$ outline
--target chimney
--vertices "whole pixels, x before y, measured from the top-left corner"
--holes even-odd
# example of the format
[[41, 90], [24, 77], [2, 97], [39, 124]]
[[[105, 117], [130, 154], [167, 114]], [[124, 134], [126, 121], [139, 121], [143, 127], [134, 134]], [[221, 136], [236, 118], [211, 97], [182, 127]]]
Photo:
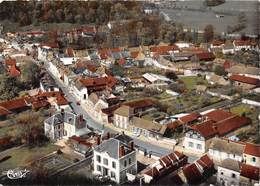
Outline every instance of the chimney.
[[82, 124], [83, 120], [83, 115], [81, 113], [79, 116], [79, 120]]
[[111, 138], [110, 137], [110, 133], [108, 131], [106, 135], [107, 139]]
[[121, 157], [125, 156], [125, 150], [123, 145], [121, 145], [119, 149], [119, 157]]
[[96, 140], [96, 144], [99, 145], [100, 145], [101, 140], [100, 142], [100, 136], [97, 136]]
[[132, 140], [129, 144], [130, 148], [130, 151], [134, 151], [134, 142]]

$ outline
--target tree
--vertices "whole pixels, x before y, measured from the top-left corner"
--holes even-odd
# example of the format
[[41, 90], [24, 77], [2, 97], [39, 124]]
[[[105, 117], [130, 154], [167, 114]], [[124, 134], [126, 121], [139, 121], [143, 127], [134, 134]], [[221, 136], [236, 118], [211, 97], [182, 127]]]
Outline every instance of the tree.
[[215, 66], [214, 72], [216, 75], [223, 76], [227, 75], [227, 72], [226, 72], [224, 67], [222, 66], [219, 65]]
[[123, 77], [124, 75], [124, 70], [122, 66], [121, 67], [118, 63], [114, 63], [116, 64], [113, 64], [111, 70], [113, 75]]
[[211, 41], [214, 37], [214, 27], [211, 25], [207, 25], [204, 30], [204, 41], [207, 42]]
[[165, 74], [165, 76], [169, 79], [174, 80], [178, 79], [178, 76], [174, 73], [176, 72], [171, 71], [167, 71]]
[[16, 78], [12, 77], [5, 73], [0, 75], [0, 100], [7, 100], [12, 99], [17, 96], [18, 96], [19, 88], [19, 84]]
[[24, 143], [29, 145], [31, 146], [40, 145], [46, 143], [48, 140], [46, 136], [44, 135], [44, 131], [42, 125], [43, 121], [44, 123], [45, 116], [44, 118], [44, 113], [40, 111], [36, 112], [32, 111], [27, 111], [19, 114], [14, 120], [15, 122], [18, 126], [16, 129], [15, 138], [19, 138], [23, 140]]
[[40, 69], [34, 62], [30, 61], [28, 62], [22, 67], [21, 80], [24, 85], [26, 85], [26, 87], [31, 88], [37, 87], [39, 84], [40, 73]]

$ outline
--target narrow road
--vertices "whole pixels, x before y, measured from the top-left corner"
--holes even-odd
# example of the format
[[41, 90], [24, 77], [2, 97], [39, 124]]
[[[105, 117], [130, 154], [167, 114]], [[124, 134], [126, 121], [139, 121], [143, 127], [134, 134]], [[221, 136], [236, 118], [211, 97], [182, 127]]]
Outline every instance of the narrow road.
[[[93, 120], [81, 105], [77, 105], [77, 101], [78, 101], [75, 97], [66, 86], [63, 85], [63, 83], [49, 71], [48, 67], [45, 62], [46, 71], [47, 70], [48, 72], [53, 78], [65, 95], [67, 100], [69, 101], [71, 106], [73, 110], [76, 114], [82, 114], [85, 119], [86, 119], [87, 123], [87, 125], [97, 130], [102, 131], [103, 129], [104, 133], [108, 132], [113, 133], [117, 133], [119, 132], [115, 131], [108, 127], [104, 126], [104, 125]], [[169, 148], [168, 149], [157, 145], [143, 141], [134, 137], [132, 137], [134, 140], [134, 142], [136, 145], [146, 149], [148, 153], [149, 152], [153, 152], [162, 156], [168, 154], [173, 151]], [[194, 159], [197, 157], [192, 157], [190, 158]]]

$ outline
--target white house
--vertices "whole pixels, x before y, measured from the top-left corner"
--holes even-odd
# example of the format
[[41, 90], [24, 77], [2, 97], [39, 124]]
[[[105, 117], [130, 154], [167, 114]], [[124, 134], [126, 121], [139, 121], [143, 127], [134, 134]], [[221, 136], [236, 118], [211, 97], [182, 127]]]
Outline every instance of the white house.
[[87, 101], [88, 97], [88, 91], [86, 87], [81, 83], [80, 79], [79, 79], [75, 81], [71, 81], [71, 84], [70, 88], [72, 92], [77, 98], [79, 101], [83, 101], [83, 102]]
[[135, 175], [137, 172], [137, 165], [136, 152], [134, 148], [134, 144], [132, 140], [129, 144], [124, 143], [117, 139], [111, 138], [109, 139], [104, 141], [99, 145], [95, 147], [93, 151], [94, 155], [93, 160], [94, 158], [94, 171], [93, 173], [97, 175], [108, 176], [113, 181], [119, 184], [127, 181], [127, 176], [128, 174]]
[[169, 82], [173, 82], [171, 80], [164, 76], [151, 73], [146, 73], [142, 75], [143, 78], [151, 84], [146, 86], [159, 86], [168, 85]]
[[245, 146], [244, 144], [243, 144], [228, 140], [219, 138], [213, 138], [209, 147], [209, 154], [215, 161], [219, 161], [220, 162], [226, 159], [232, 159], [241, 162], [243, 159], [243, 153]]
[[235, 49], [233, 44], [226, 44], [222, 46], [222, 53], [225, 55], [233, 55], [235, 53]]
[[49, 67], [48, 68], [51, 73], [58, 78], [61, 79], [62, 76], [58, 68], [53, 62], [50, 62], [48, 63]]
[[246, 144], [243, 154], [243, 158], [245, 163], [253, 166], [260, 167], [260, 146], [259, 144], [255, 144], [247, 143]]
[[189, 150], [203, 153], [206, 152], [206, 141], [205, 137], [198, 132], [193, 130], [191, 130], [187, 132], [186, 131], [183, 143], [184, 148], [189, 149]]
[[64, 66], [68, 66], [74, 64], [78, 59], [79, 58], [69, 57], [62, 57], [64, 58], [60, 58], [60, 60], [63, 64]]
[[177, 45], [180, 49], [184, 48], [188, 48], [194, 45], [192, 43], [182, 42], [178, 42], [174, 44]]
[[231, 159], [224, 159], [226, 160], [222, 161], [221, 165], [218, 166], [217, 175], [217, 183], [219, 183], [221, 185], [232, 186], [230, 185], [237, 186], [239, 185], [240, 177], [240, 167], [239, 162]]
[[82, 118], [84, 117], [81, 115], [77, 115], [63, 110], [59, 112], [48, 118], [44, 121], [44, 127], [45, 135], [50, 138], [50, 139], [55, 141], [63, 138], [67, 139], [72, 136], [76, 135], [77, 136], [88, 133], [89, 131], [86, 127], [86, 120]]
[[234, 40], [233, 43], [235, 51], [246, 50], [251, 50], [253, 46], [252, 47], [252, 42], [248, 40]]

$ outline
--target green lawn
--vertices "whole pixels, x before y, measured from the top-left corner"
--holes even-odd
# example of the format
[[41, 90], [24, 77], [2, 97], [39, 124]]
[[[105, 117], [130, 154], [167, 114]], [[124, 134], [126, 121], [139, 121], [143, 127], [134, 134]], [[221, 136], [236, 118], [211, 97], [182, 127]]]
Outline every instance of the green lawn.
[[242, 115], [244, 113], [249, 113], [251, 109], [249, 105], [243, 104], [239, 104], [241, 105], [238, 105], [234, 107], [231, 108], [230, 111], [235, 114], [240, 115]]
[[202, 82], [206, 84], [207, 83], [203, 78], [195, 76], [188, 76], [184, 77], [180, 77], [179, 79], [183, 81], [185, 85], [188, 90], [196, 89], [196, 86], [198, 82]]
[[3, 123], [1, 123], [0, 126], [0, 138], [7, 136], [7, 134], [13, 131], [18, 126], [16, 125], [8, 124], [5, 122]]
[[11, 156], [11, 158], [1, 163], [0, 164], [0, 172], [10, 169], [13, 169], [20, 166], [24, 166], [38, 159], [47, 155], [48, 154], [58, 150], [59, 148], [58, 146], [50, 144], [48, 144], [41, 147], [30, 148], [26, 146], [19, 148], [15, 148], [1, 152], [0, 153], [0, 159], [1, 159], [6, 156]]

